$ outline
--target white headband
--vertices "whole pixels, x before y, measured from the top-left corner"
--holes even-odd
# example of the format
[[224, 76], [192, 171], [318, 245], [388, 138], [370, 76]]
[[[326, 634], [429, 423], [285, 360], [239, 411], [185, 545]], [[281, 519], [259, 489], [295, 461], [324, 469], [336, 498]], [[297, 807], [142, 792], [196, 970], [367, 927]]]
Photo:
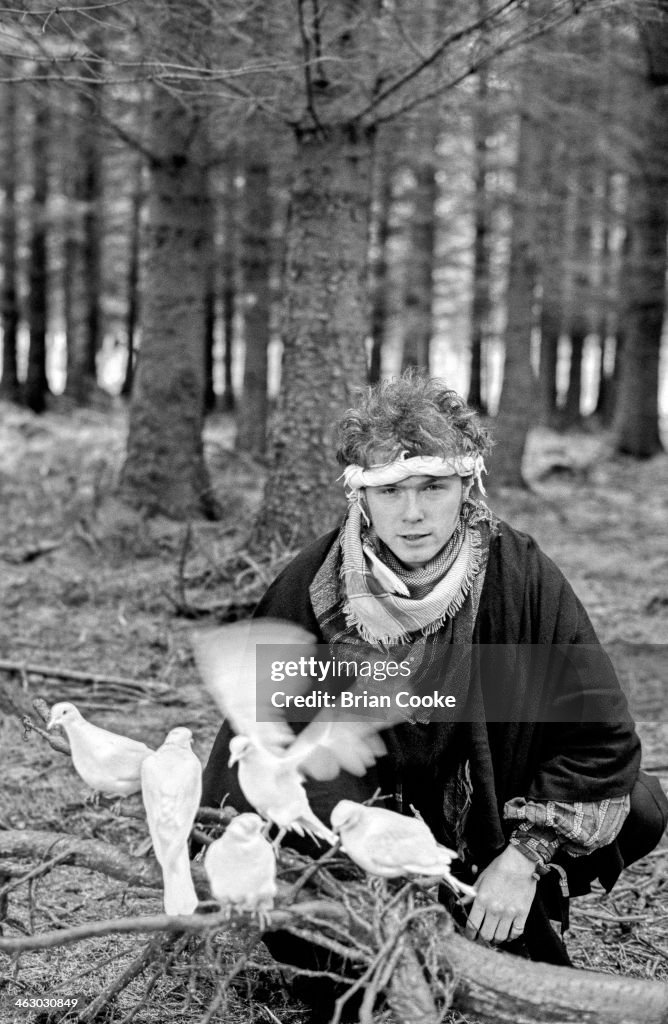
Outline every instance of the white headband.
[[351, 498], [360, 488], [391, 485], [414, 475], [422, 476], [443, 477], [457, 475], [463, 477], [474, 476], [483, 495], [486, 493], [482, 483], [481, 474], [486, 471], [482, 455], [464, 455], [445, 458], [437, 456], [421, 456], [405, 457], [405, 452], [400, 459], [367, 469], [355, 464], [347, 466], [342, 475], [346, 489], [352, 492]]

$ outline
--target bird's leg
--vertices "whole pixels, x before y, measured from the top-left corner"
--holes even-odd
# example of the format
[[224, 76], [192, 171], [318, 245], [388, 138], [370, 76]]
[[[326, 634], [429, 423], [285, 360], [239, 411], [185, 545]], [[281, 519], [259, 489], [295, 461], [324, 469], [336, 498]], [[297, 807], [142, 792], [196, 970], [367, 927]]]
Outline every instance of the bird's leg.
[[275, 839], [273, 840], [272, 845], [274, 850], [274, 854], [278, 857], [280, 850], [281, 843], [286, 834], [288, 830], [287, 828], [281, 827]]
[[386, 893], [386, 884], [384, 878], [377, 876], [370, 876], [369, 883], [370, 887], [375, 897], [379, 899]]

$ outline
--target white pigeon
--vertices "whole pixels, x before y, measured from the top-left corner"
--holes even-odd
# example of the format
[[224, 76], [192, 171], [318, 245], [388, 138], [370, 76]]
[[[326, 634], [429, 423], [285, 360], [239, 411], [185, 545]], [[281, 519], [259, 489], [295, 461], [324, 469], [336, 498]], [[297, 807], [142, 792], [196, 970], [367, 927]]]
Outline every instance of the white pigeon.
[[238, 779], [242, 792], [263, 818], [278, 826], [280, 831], [276, 841], [278, 846], [286, 831], [291, 830], [302, 836], [307, 834], [314, 838], [323, 839], [333, 845], [338, 841], [336, 835], [323, 824], [311, 810], [299, 768], [301, 764], [289, 755], [278, 755], [245, 736], [234, 736], [230, 742], [229, 767], [238, 762]]
[[360, 867], [369, 874], [392, 879], [404, 875], [418, 875], [441, 878], [456, 890], [474, 897], [476, 893], [475, 889], [453, 877], [449, 870], [451, 862], [458, 857], [453, 851], [439, 844], [426, 824], [415, 817], [409, 817], [384, 808], [364, 805], [348, 800], [337, 802], [331, 813], [331, 826], [340, 836], [342, 850]]
[[273, 848], [262, 833], [264, 822], [257, 814], [244, 813], [233, 818], [222, 836], [209, 845], [204, 856], [204, 865], [212, 894], [224, 910], [257, 913], [262, 924], [273, 907], [277, 890], [276, 879], [276, 862]]
[[82, 780], [96, 792], [113, 797], [125, 797], [140, 791], [141, 787], [140, 769], [144, 759], [153, 752], [145, 743], [110, 731], [87, 721], [75, 705], [69, 702], [58, 702], [52, 706], [47, 726], [48, 731], [58, 724], [63, 727], [69, 741], [73, 765]]
[[141, 767], [142, 796], [155, 855], [162, 868], [165, 912], [169, 915], [192, 914], [198, 902], [191, 875], [188, 847], [188, 840], [200, 803], [202, 787], [202, 774], [201, 763], [191, 748], [192, 732], [187, 727], [177, 727], [170, 731], [161, 747], [144, 760]]
[[[265, 680], [257, 680], [256, 645], [287, 645], [284, 655], [309, 657], [317, 651], [314, 637], [300, 626], [288, 621], [260, 618], [250, 621], [194, 633], [193, 644], [197, 664], [204, 683], [219, 709], [237, 734], [230, 743], [230, 765], [239, 763], [239, 784], [245, 796], [258, 813], [281, 829], [314, 835], [334, 844], [337, 838], [311, 811], [303, 784], [306, 774], [321, 781], [335, 778], [343, 768], [360, 777], [387, 750], [378, 733], [402, 718], [388, 715], [381, 723], [332, 708], [322, 711], [297, 736], [270, 703], [271, 688]], [[287, 677], [279, 686], [286, 693], [292, 684], [294, 693], [312, 685], [308, 678], [296, 679]]]

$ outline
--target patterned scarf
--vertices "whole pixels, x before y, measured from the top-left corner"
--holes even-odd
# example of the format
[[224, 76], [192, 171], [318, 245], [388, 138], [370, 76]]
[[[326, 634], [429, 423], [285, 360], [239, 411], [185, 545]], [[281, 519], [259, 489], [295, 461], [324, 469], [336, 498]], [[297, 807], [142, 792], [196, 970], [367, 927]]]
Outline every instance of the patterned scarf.
[[384, 545], [380, 545], [372, 532], [363, 529], [363, 511], [359, 501], [352, 501], [340, 537], [342, 555], [341, 575], [344, 589], [344, 610], [347, 624], [355, 627], [361, 636], [371, 644], [388, 645], [406, 642], [412, 633], [428, 635], [437, 631], [461, 608], [485, 560], [481, 524], [490, 522], [491, 514], [485, 505], [469, 501], [464, 502], [457, 528], [443, 550], [425, 566], [414, 569], [405, 568]]

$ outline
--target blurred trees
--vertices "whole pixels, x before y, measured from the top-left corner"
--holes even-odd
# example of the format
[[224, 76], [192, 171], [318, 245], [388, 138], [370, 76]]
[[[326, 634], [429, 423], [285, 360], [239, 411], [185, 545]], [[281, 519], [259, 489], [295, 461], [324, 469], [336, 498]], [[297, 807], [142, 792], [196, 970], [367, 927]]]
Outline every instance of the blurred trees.
[[653, 19], [644, 25], [640, 43], [646, 65], [631, 71], [633, 103], [637, 132], [628, 179], [628, 203], [626, 213], [626, 235], [623, 271], [624, 288], [620, 310], [621, 334], [623, 340], [614, 431], [617, 451], [637, 456], [650, 456], [661, 450], [658, 423], [658, 381], [660, 353], [666, 305], [666, 244], [668, 229], [668, 26], [659, 31]]
[[18, 373], [18, 332], [19, 318], [18, 289], [17, 212], [18, 162], [17, 155], [18, 133], [17, 85], [9, 81], [3, 88], [3, 116], [5, 144], [2, 156], [2, 188], [3, 192], [2, 245], [3, 263], [2, 296], [3, 372], [0, 384], [0, 395], [12, 401], [18, 401], [20, 396]]
[[[519, 3], [389, 4], [285, 0], [273, 5], [143, 0], [128, 7], [22, 9], [4, 13], [2, 98], [6, 129], [0, 148], [3, 202], [3, 395], [41, 409], [62, 389], [72, 402], [99, 400], [98, 382], [131, 396], [130, 432], [121, 493], [134, 504], [175, 515], [214, 514], [202, 453], [203, 408], [235, 409], [238, 447], [268, 461], [269, 481], [254, 543], [302, 541], [331, 522], [341, 498], [334, 480], [332, 428], [356, 385], [411, 362], [441, 373], [496, 419], [494, 482], [518, 484], [526, 432], [539, 421], [563, 427], [592, 411], [613, 426], [617, 449], [642, 457], [659, 450], [658, 372], [665, 299], [666, 119], [661, 41], [667, 37], [665, 5], [579, 4]], [[283, 352], [280, 382], [267, 357], [278, 345]]]

